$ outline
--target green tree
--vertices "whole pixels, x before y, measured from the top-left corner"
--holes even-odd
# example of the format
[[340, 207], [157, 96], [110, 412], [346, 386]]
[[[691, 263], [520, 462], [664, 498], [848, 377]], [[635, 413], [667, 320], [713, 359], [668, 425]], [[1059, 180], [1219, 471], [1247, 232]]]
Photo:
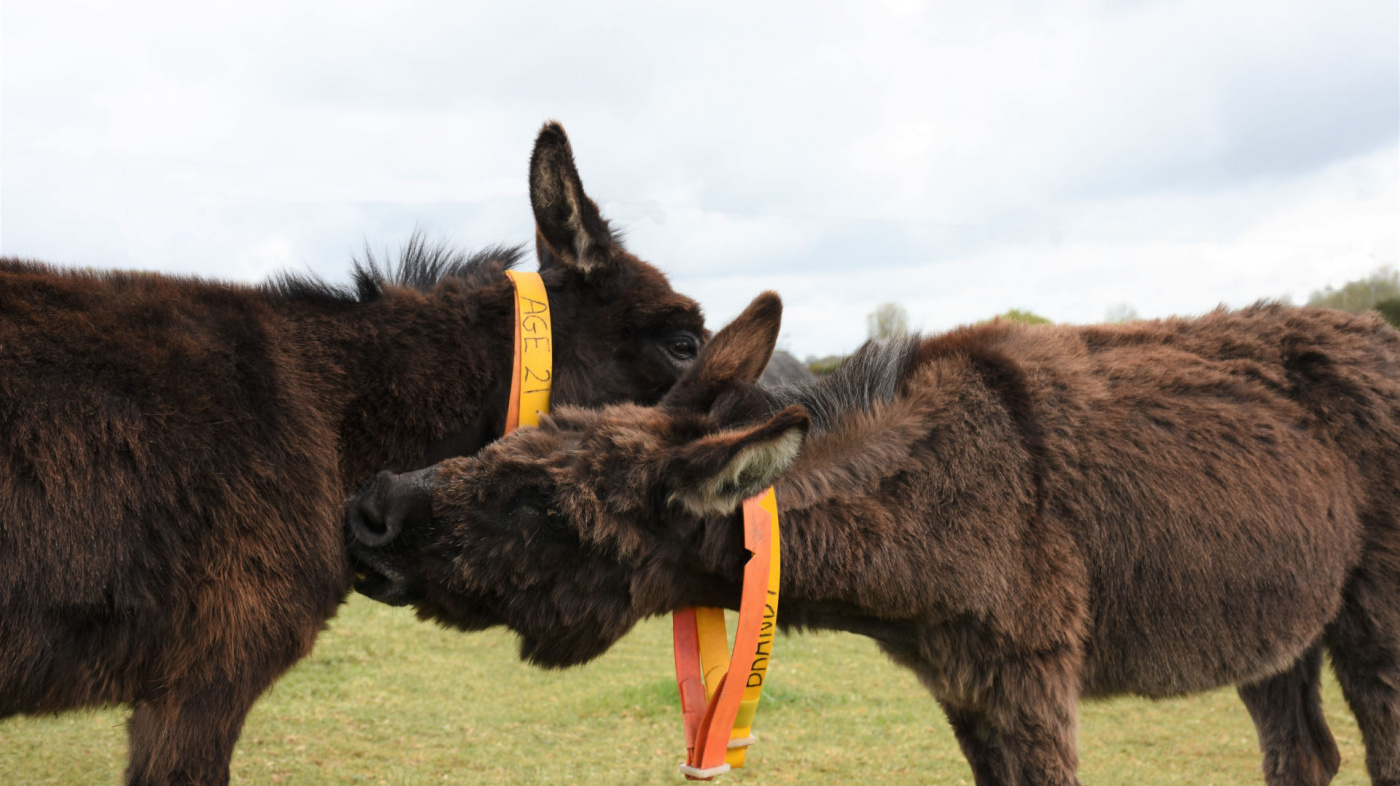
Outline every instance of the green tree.
[[883, 303], [867, 317], [868, 331], [869, 338], [874, 339], [888, 338], [908, 334], [908, 316], [906, 311], [899, 303]]
[[1395, 327], [1400, 328], [1400, 298], [1389, 298], [1375, 304], [1374, 309], [1389, 323]]
[[810, 356], [804, 361], [808, 369], [819, 377], [828, 375], [847, 357], [843, 355], [830, 355], [822, 357]]
[[994, 319], [1020, 324], [1031, 325], [1048, 324], [1052, 324], [1052, 320], [1039, 315], [1031, 311], [1013, 308], [999, 315]]
[[1327, 287], [1312, 293], [1307, 302], [1308, 305], [1332, 308], [1353, 313], [1362, 313], [1378, 306], [1381, 302], [1400, 298], [1400, 273], [1387, 266], [1378, 269], [1367, 276], [1344, 284], [1339, 288]]

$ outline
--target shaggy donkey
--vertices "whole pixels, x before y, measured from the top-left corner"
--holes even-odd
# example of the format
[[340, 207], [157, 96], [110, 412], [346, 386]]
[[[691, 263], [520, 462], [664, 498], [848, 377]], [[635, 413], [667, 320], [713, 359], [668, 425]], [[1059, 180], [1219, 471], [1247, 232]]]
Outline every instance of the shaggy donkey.
[[[226, 784], [230, 755], [250, 706], [275, 678], [305, 655], [352, 585], [341, 525], [344, 497], [382, 466], [406, 470], [480, 448], [503, 428], [512, 368], [514, 295], [505, 273], [521, 252], [500, 249], [468, 259], [414, 241], [397, 268], [360, 263], [353, 291], [298, 277], [260, 288], [154, 275], [63, 271], [11, 260], [0, 261], [0, 716], [131, 702], [129, 784]], [[662, 274], [623, 249], [582, 189], [562, 127], [548, 123], [539, 135], [531, 161], [530, 186], [541, 271], [554, 309], [555, 401], [585, 405], [627, 400], [656, 402], [692, 362], [705, 331], [697, 304], [673, 291]]]
[[421, 616], [469, 630], [504, 623], [520, 633], [524, 658], [556, 668], [596, 657], [644, 617], [691, 605], [738, 606], [744, 553], [735, 506], [774, 481], [783, 524], [781, 626], [831, 628], [869, 635], [897, 662], [912, 669], [940, 703], [980, 784], [1076, 784], [1076, 703], [1081, 698], [1133, 692], [1158, 698], [1234, 684], [1256, 722], [1268, 784], [1327, 784], [1340, 758], [1319, 707], [1318, 680], [1325, 646], [1362, 731], [1373, 783], [1400, 785], [1400, 337], [1377, 317], [1268, 305], [1186, 319], [1090, 327], [988, 324], [936, 336], [869, 344], [820, 383], [770, 392], [754, 386], [778, 334], [780, 302], [768, 293], [715, 337], [659, 407], [559, 408], [541, 428], [517, 432], [475, 456], [371, 482], [347, 511], [353, 554], [394, 561], [402, 578], [392, 597], [415, 603]]

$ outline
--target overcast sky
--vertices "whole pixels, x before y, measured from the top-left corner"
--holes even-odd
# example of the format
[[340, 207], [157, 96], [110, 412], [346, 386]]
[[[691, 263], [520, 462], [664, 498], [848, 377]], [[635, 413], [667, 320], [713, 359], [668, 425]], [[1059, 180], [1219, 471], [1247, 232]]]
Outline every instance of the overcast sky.
[[1147, 318], [1308, 293], [1400, 261], [1400, 5], [1393, 0], [1322, 2], [1193, 0], [1073, 2], [696, 3], [362, 2], [7, 2], [0, 6], [0, 253], [74, 265], [147, 269], [255, 281], [286, 267], [342, 279], [362, 245], [396, 249], [417, 226], [467, 247], [533, 240], [525, 177], [531, 144], [542, 120], [559, 119], [569, 132], [586, 188], [637, 254], [669, 272], [677, 288], [699, 298], [716, 328], [765, 287], [780, 290], [787, 305], [782, 344], [801, 356], [848, 351], [865, 338], [865, 316], [884, 300], [903, 303], [917, 326], [936, 331], [1018, 307], [1071, 323], [1100, 321], [1109, 307], [1127, 303]]

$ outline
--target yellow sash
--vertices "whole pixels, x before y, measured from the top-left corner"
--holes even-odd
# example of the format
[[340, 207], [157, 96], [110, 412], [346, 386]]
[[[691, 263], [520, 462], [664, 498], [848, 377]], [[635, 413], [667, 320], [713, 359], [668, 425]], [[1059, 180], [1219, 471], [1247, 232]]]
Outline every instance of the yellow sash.
[[[680, 768], [689, 780], [709, 780], [721, 773], [744, 765], [747, 747], [753, 743], [752, 724], [761, 695], [776, 627], [780, 573], [779, 521], [774, 490], [770, 488], [743, 503], [745, 546], [753, 555], [745, 566], [743, 592], [734, 652], [729, 656], [723, 609], [702, 607], [679, 610], [674, 617], [676, 665], [688, 751], [687, 762]], [[520, 426], [538, 426], [540, 414], [548, 414], [552, 381], [552, 323], [547, 294], [539, 274], [507, 270], [515, 291], [514, 353], [511, 391], [504, 434]], [[745, 674], [744, 685], [726, 685], [729, 672]]]
[[506, 275], [512, 280], [515, 294], [515, 340], [512, 385], [504, 433], [508, 434], [518, 426], [538, 426], [539, 414], [548, 414], [552, 381], [552, 322], [546, 290], [538, 273], [507, 271]]

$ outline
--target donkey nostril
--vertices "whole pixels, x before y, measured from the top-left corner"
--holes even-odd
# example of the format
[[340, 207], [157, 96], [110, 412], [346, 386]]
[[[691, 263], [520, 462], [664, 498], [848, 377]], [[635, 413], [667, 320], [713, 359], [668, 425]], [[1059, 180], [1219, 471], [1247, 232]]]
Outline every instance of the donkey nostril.
[[385, 531], [384, 518], [377, 501], [373, 499], [367, 499], [361, 505], [361, 518], [367, 531], [376, 534], [381, 534]]
[[422, 472], [397, 474], [382, 471], [349, 503], [346, 516], [349, 532], [360, 545], [377, 548], [395, 541], [406, 526], [414, 526], [417, 521], [426, 520], [431, 512], [431, 494], [423, 487]]
[[359, 501], [351, 517], [352, 530], [357, 540], [368, 546], [382, 546], [393, 539], [397, 532], [391, 530], [388, 519], [383, 513], [377, 499], [372, 497]]

